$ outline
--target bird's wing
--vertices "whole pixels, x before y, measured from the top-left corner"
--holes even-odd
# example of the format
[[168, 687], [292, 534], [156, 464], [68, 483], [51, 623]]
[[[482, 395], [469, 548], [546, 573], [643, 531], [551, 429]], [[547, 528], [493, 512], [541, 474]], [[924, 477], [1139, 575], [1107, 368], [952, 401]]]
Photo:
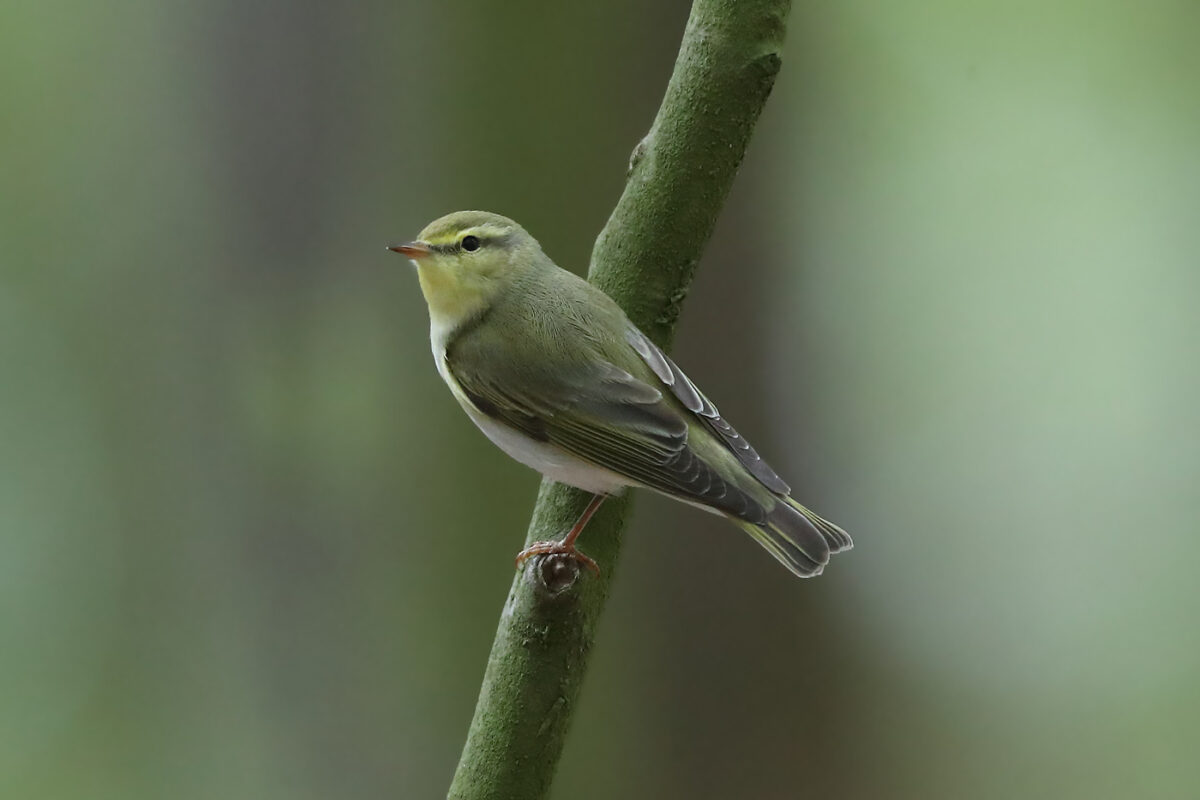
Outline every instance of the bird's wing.
[[636, 327], [630, 325], [626, 332], [626, 340], [663, 384], [668, 387], [681, 404], [696, 416], [738, 459], [747, 470], [766, 487], [774, 492], [786, 495], [790, 493], [790, 488], [759, 455], [751, 445], [727, 422], [722, 418], [718, 410], [670, 358]]
[[[839, 552], [853, 546], [852, 540], [845, 531], [787, 497], [791, 489], [759, 455], [755, 450], [720, 414], [716, 407], [699, 390], [680, 368], [631, 323], [626, 330], [626, 340], [660, 381], [669, 388], [680, 404], [694, 414], [761, 484], [784, 499], [768, 510], [767, 528], [779, 530], [787, 541], [798, 543], [803, 541], [801, 533], [804, 524], [794, 517], [793, 511], [824, 538], [830, 552]], [[817, 554], [816, 563], [824, 563], [820, 555], [821, 548], [810, 541], [800, 549], [810, 555]], [[792, 562], [791, 556], [781, 556], [770, 544], [763, 542], [785, 564]]]
[[689, 446], [688, 420], [675, 404], [667, 401], [661, 391], [607, 360], [595, 359], [524, 373], [519, 380], [505, 380], [478, 358], [455, 358], [453, 348], [446, 355], [446, 366], [468, 399], [481, 412], [533, 438], [557, 446], [571, 454], [661, 492], [709, 506], [752, 523], [763, 523], [767, 512], [754, 498], [724, 478]]

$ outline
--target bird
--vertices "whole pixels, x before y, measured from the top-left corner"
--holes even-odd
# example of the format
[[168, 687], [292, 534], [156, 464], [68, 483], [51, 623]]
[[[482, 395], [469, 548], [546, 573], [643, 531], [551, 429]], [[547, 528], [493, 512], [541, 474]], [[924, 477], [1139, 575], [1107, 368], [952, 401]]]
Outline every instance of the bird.
[[790, 498], [790, 488], [684, 373], [603, 291], [555, 263], [525, 229], [507, 217], [483, 211], [456, 211], [432, 221], [412, 241], [387, 247], [412, 261], [429, 312], [431, 348], [438, 372], [470, 419], [500, 450], [551, 479], [594, 495], [575, 524], [560, 539], [536, 542], [516, 555], [517, 567], [536, 555], [562, 554], [599, 573], [597, 564], [577, 547], [578, 538], [603, 501], [632, 487], [645, 488], [724, 517], [740, 527], [794, 575], [807, 578], [821, 574], [832, 555], [854, 546], [848, 533]]

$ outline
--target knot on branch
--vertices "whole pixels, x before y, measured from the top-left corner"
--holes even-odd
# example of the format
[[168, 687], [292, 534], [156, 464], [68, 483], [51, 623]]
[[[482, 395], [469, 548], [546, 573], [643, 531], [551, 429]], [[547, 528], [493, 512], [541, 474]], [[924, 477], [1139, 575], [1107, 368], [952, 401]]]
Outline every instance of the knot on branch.
[[778, 52], [772, 51], [760, 55], [753, 63], [753, 68], [757, 70], [768, 83], [768, 86], [773, 83], [781, 68], [782, 62], [781, 56]]
[[649, 146], [653, 134], [653, 130], [645, 135], [637, 144], [631, 154], [627, 171], [627, 178], [631, 176], [644, 158]]
[[560, 602], [575, 596], [571, 591], [579, 581], [582, 572], [580, 562], [569, 554], [555, 554], [536, 556], [530, 559], [525, 572], [526, 579], [532, 584], [536, 595], [540, 601]]

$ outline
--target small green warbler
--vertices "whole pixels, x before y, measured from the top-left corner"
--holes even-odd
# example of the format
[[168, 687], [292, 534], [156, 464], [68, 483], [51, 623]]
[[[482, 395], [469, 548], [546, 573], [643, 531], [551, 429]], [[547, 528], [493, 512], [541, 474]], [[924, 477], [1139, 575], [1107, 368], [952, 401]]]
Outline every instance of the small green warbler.
[[429, 224], [413, 242], [388, 247], [412, 260], [430, 313], [432, 350], [438, 371], [471, 420], [504, 452], [550, 478], [595, 494], [583, 514], [561, 540], [536, 543], [517, 555], [517, 564], [536, 554], [566, 554], [596, 571], [596, 563], [575, 548], [577, 538], [604, 499], [631, 486], [647, 488], [727, 518], [747, 532], [790, 571], [801, 577], [819, 576], [832, 554], [851, 548], [853, 542], [843, 530], [790, 499], [789, 488], [678, 367], [632, 323], [614, 301], [597, 288], [553, 263], [530, 234], [511, 219], [478, 210], [452, 213]]

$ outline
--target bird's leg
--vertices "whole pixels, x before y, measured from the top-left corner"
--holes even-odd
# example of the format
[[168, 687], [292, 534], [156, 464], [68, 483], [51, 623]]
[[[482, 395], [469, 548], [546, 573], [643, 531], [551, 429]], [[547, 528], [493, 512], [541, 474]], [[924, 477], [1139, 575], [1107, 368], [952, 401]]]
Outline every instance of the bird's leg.
[[515, 563], [518, 568], [530, 557], [536, 555], [562, 554], [570, 556], [598, 575], [600, 571], [595, 561], [578, 550], [575, 545], [576, 540], [607, 496], [603, 494], [595, 494], [581, 515], [562, 540], [542, 541], [534, 543], [516, 555]]

